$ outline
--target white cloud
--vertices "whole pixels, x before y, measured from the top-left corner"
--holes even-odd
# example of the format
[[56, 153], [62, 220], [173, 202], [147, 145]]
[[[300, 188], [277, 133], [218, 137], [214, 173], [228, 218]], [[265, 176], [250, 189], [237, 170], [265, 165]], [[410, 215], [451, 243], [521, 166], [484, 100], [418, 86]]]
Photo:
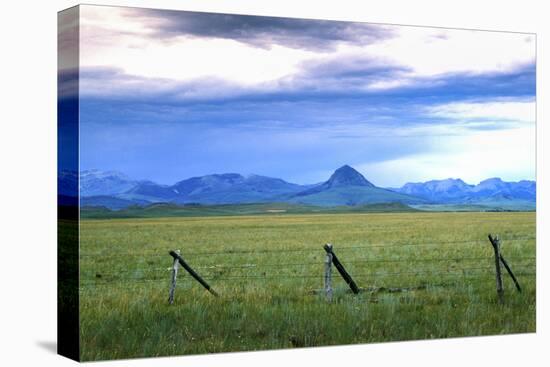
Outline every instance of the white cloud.
[[290, 77], [301, 71], [300, 66], [333, 58], [360, 57], [379, 59], [410, 68], [411, 72], [400, 74], [397, 80], [374, 81], [366, 88], [373, 89], [392, 89], [415, 82], [415, 78], [462, 72], [477, 73], [509, 71], [535, 60], [534, 36], [512, 33], [437, 29], [432, 28], [397, 26], [382, 26], [395, 31], [396, 37], [378, 41], [364, 46], [342, 43], [331, 52], [324, 50], [315, 51], [274, 45], [270, 48], [261, 48], [229, 39], [190, 37], [183, 35], [168, 40], [151, 37], [154, 31], [139, 17], [131, 17], [123, 8], [91, 6], [83, 6], [81, 12], [81, 67], [109, 67], [118, 68], [129, 74], [151, 78], [164, 78], [183, 81], [205, 77], [212, 77], [248, 86], [253, 86]]
[[269, 49], [256, 48], [233, 40], [223, 39], [203, 38], [180, 36], [165, 42], [149, 37], [151, 31], [130, 17], [124, 16], [119, 8], [84, 6], [82, 10], [81, 51], [81, 67], [109, 67], [121, 69], [128, 74], [149, 78], [163, 78], [182, 81], [208, 77], [216, 78], [247, 85], [252, 85], [275, 80], [294, 73], [303, 61], [314, 56], [314, 52], [275, 45]]
[[370, 83], [367, 88], [369, 90], [383, 90], [397, 88], [407, 86], [413, 84], [413, 80], [412, 79], [400, 78], [394, 78], [390, 80], [385, 80], [377, 81]]
[[472, 134], [456, 136], [431, 138], [432, 149], [430, 153], [415, 154], [396, 159], [360, 165], [357, 168], [377, 185], [388, 187], [398, 187], [407, 182], [416, 182], [434, 179], [460, 178], [471, 184], [480, 182], [484, 179], [497, 176], [503, 179], [513, 181], [524, 179], [534, 179], [536, 170], [535, 161], [535, 128], [533, 126], [506, 130], [477, 132]]
[[535, 61], [535, 49], [534, 36], [530, 35], [514, 33], [445, 29], [439, 29], [419, 27], [396, 26], [397, 37], [369, 46], [367, 52], [372, 55], [386, 58], [400, 64], [411, 68], [414, 76], [434, 76], [443, 74], [464, 72], [471, 73], [502, 72], [510, 71], [521, 66]]

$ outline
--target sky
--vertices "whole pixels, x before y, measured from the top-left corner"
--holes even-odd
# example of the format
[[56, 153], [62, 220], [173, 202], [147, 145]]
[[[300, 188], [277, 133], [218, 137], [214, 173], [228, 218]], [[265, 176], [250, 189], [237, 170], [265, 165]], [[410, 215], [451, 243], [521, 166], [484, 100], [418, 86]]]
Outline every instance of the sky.
[[303, 184], [325, 181], [336, 168], [348, 163], [377, 186], [390, 187], [432, 179], [461, 178], [472, 185], [492, 176], [511, 181], [535, 178], [535, 82], [536, 42], [534, 34], [449, 29], [345, 22], [93, 6], [84, 5], [80, 14], [80, 169], [117, 170], [135, 178], [170, 184], [189, 177], [215, 173], [261, 174]]

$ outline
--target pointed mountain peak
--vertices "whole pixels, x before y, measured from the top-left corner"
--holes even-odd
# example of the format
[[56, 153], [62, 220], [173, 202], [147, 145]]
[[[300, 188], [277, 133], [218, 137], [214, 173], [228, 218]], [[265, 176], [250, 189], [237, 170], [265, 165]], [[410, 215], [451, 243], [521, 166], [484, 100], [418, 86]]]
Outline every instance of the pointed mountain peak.
[[360, 174], [359, 172], [350, 166], [348, 165], [344, 165], [336, 169], [334, 173], [339, 173], [337, 172], [343, 173], [341, 172], [345, 173], [347, 172], [348, 173]]
[[363, 186], [374, 187], [374, 185], [367, 180], [363, 175], [349, 165], [344, 165], [336, 170], [329, 179], [326, 183], [329, 187], [346, 186]]

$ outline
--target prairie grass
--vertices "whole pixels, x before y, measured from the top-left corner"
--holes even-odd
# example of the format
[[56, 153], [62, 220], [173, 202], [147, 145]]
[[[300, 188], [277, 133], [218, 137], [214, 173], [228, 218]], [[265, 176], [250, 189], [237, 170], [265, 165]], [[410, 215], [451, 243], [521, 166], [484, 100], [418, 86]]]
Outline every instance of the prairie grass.
[[[535, 213], [526, 213], [428, 213], [263, 215], [253, 216], [83, 220], [80, 229], [80, 317], [81, 359], [96, 360], [378, 342], [535, 332]], [[322, 245], [331, 242], [336, 254], [364, 292], [356, 295], [350, 293], [344, 282], [333, 269], [334, 300], [329, 304], [322, 293], [325, 254]], [[487, 237], [488, 233], [501, 235], [503, 254], [517, 275], [523, 289], [522, 294], [516, 291], [508, 275], [504, 272], [505, 304], [499, 305], [496, 298], [493, 251]], [[173, 249], [180, 249], [184, 258], [221, 296], [213, 297], [180, 268], [174, 305], [167, 303], [172, 258], [167, 253]]]

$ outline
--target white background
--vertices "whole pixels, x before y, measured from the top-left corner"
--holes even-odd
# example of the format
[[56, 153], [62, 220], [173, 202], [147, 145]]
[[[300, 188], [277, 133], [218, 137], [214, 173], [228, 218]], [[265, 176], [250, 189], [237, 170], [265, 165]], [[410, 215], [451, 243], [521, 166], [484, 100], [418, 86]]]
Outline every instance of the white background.
[[[75, 363], [55, 355], [56, 325], [56, 44], [57, 11], [78, 4], [72, 1], [54, 0], [41, 2], [3, 2], [0, 24], [1, 95], [0, 104], [0, 220], [0, 364], [5, 366], [20, 365], [63, 366]], [[544, 122], [544, 111], [548, 104], [548, 82], [542, 82], [548, 75], [548, 44], [550, 33], [544, 1], [469, 1], [386, 0], [377, 2], [339, 0], [335, 1], [276, 0], [126, 1], [101, 1], [105, 4], [312, 18], [364, 21], [387, 23], [533, 32], [537, 33], [538, 56], [537, 69], [537, 109], [538, 207], [537, 211], [538, 259], [537, 333], [528, 335], [470, 338], [265, 352], [241, 353], [110, 362], [100, 364], [112, 366], [180, 366], [184, 365], [201, 366], [272, 366], [284, 364], [309, 364], [320, 366], [339, 364], [357, 365], [458, 366], [468, 365], [535, 366], [548, 365], [550, 358], [543, 347], [550, 345], [549, 300], [548, 270], [543, 264], [548, 258], [548, 191], [545, 187], [546, 175], [543, 169], [547, 161], [543, 141], [550, 141]]]

